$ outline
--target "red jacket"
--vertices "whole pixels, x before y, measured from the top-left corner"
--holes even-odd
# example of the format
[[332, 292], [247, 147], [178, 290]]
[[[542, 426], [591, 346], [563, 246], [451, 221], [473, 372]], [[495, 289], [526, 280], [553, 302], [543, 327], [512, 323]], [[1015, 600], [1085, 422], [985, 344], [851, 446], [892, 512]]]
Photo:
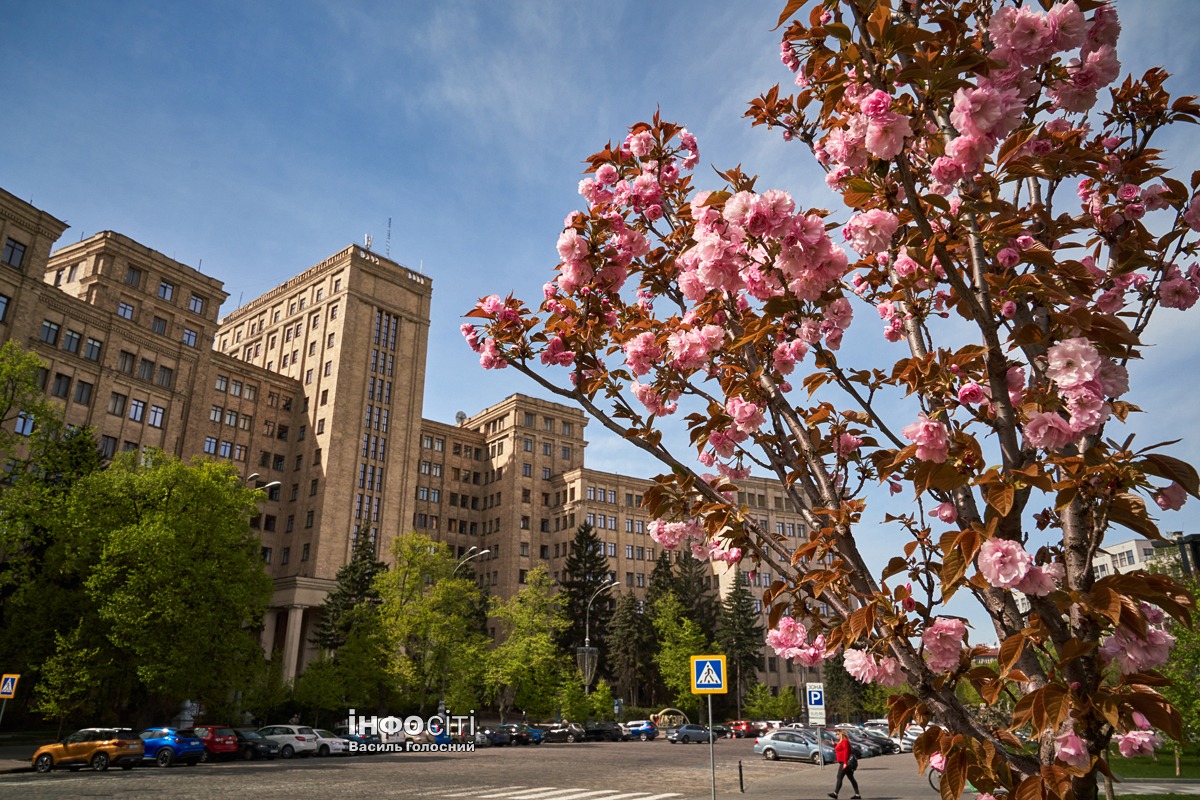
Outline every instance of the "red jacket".
[[837, 742], [835, 748], [835, 756], [838, 763], [845, 765], [849, 760], [853, 752], [851, 742], [847, 739], [842, 739]]

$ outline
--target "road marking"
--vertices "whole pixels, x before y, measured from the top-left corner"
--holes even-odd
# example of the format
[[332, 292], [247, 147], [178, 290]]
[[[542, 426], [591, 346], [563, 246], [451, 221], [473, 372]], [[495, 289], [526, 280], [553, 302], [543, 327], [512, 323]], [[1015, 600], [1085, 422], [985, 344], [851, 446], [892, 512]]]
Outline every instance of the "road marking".
[[[505, 798], [517, 795], [523, 795], [528, 792], [536, 794], [555, 791], [555, 787], [539, 787], [535, 788], [519, 787], [505, 787], [506, 790], [498, 793], [475, 795], [479, 798]], [[509, 789], [515, 789], [515, 791], [507, 791]]]
[[525, 789], [534, 791], [528, 787], [496, 787], [486, 787], [463, 792], [445, 794], [440, 796], [449, 798], [477, 796], [500, 789], [504, 790], [515, 789]]
[[508, 800], [548, 800], [552, 798], [555, 800], [559, 800], [559, 796], [571, 795], [573, 793], [587, 791], [581, 788], [560, 789], [559, 788], [550, 788], [543, 790], [537, 790], [518, 794]]

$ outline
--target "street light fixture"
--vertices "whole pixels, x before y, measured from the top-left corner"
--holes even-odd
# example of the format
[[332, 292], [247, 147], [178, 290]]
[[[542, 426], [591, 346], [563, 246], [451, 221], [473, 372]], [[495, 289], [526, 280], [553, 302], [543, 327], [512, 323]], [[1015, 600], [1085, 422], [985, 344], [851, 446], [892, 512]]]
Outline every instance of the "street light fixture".
[[490, 549], [486, 549], [475, 552], [471, 552], [477, 550], [477, 546], [472, 546], [467, 550], [465, 555], [458, 560], [452, 572], [452, 578], [463, 565], [472, 560], [490, 554]]
[[590, 610], [595, 598], [601, 593], [619, 584], [615, 579], [606, 579], [593, 593], [587, 603], [585, 614], [585, 642], [583, 647], [577, 648], [577, 663], [584, 679], [585, 694], [590, 694], [590, 685], [595, 675], [598, 658], [598, 648], [590, 647]]

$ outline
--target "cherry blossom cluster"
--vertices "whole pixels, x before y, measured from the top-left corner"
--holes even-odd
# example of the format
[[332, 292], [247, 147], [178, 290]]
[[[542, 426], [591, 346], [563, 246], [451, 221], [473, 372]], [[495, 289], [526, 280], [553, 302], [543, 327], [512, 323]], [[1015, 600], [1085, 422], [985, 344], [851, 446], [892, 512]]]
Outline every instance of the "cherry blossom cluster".
[[1104, 659], [1116, 665], [1121, 674], [1130, 674], [1155, 669], [1166, 663], [1175, 642], [1174, 637], [1160, 627], [1165, 617], [1161, 609], [1142, 603], [1142, 609], [1148, 625], [1144, 636], [1124, 626], [1120, 627], [1101, 644], [1100, 652]]
[[776, 627], [769, 631], [766, 636], [766, 642], [783, 660], [793, 660], [807, 667], [816, 667], [832, 654], [826, 651], [825, 637], [819, 633], [810, 643], [808, 639], [808, 632], [805, 626], [792, 618], [784, 616], [780, 619]]
[[668, 522], [660, 519], [656, 519], [649, 522], [647, 528], [649, 535], [664, 548], [670, 550], [676, 550], [685, 542], [690, 539], [695, 539], [703, 542], [706, 538], [706, 533], [699, 521], [692, 519], [680, 522]]
[[979, 571], [990, 585], [999, 588], [1011, 589], [1033, 596], [1044, 596], [1055, 590], [1066, 574], [1062, 563], [1054, 562], [1043, 566], [1035, 564], [1033, 558], [1019, 542], [998, 538], [990, 538], [981, 545], [977, 561]]
[[899, 662], [891, 656], [879, 657], [865, 650], [847, 648], [844, 654], [844, 667], [851, 676], [864, 683], [877, 683], [885, 687], [893, 688], [904, 684], [906, 679]]

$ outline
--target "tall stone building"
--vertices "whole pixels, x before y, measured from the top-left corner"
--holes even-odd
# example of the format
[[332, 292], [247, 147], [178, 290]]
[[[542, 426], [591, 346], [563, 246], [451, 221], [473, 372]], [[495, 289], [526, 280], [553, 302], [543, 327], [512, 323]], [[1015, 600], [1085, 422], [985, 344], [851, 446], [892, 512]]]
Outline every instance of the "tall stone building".
[[[432, 288], [430, 278], [354, 244], [222, 317], [223, 283], [118, 233], [106, 231], [50, 252], [67, 224], [0, 189], [0, 338], [17, 340], [45, 361], [44, 386], [72, 424], [93, 426], [104, 455], [155, 446], [186, 459], [197, 456], [230, 461], [247, 481], [267, 493], [259, 515], [250, 522], [261, 535], [264, 566], [276, 588], [261, 633], [265, 650], [280, 653], [289, 679], [317, 654], [310, 641], [319, 607], [359, 536], [369, 536], [386, 561], [393, 536], [414, 529], [448, 543], [460, 557], [487, 550], [474, 563], [479, 580], [495, 596], [512, 596], [538, 564], [562, 581], [574, 531], [588, 521], [603, 542], [613, 580], [641, 597], [658, 554], [641, 501], [649, 480], [585, 468], [587, 417], [577, 408], [518, 394], [449, 423], [423, 419], [422, 407]], [[803, 522], [788, 510], [778, 483], [750, 478], [739, 498], [766, 527], [786, 537], [803, 536]], [[794, 687], [795, 679], [765, 656], [761, 678], [775, 688]], [[722, 595], [732, 587], [734, 573], [717, 564], [706, 581]], [[760, 573], [750, 583], [758, 603], [772, 576]]]

